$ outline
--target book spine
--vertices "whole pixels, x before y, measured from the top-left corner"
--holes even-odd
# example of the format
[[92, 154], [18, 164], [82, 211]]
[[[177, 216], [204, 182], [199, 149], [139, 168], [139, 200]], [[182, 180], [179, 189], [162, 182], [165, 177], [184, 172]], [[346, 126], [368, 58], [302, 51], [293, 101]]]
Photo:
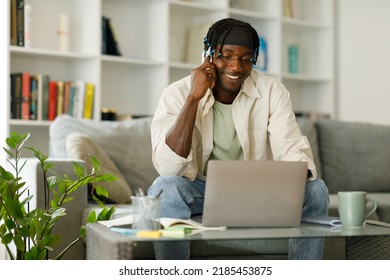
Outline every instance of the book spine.
[[32, 18], [31, 16], [32, 10], [32, 6], [29, 4], [25, 4], [24, 9], [24, 46], [28, 48], [32, 47], [31, 46], [31, 34], [31, 22]]
[[30, 84], [31, 86], [30, 80], [30, 76], [29, 72], [23, 72], [22, 75], [22, 98], [23, 96], [22, 103], [22, 119], [27, 120], [29, 120], [31, 111], [30, 112], [31, 92]]
[[64, 82], [62, 81], [58, 81], [57, 84], [57, 116], [63, 114], [64, 100]]
[[294, 16], [294, 10], [293, 5], [294, 5], [292, 1], [293, 0], [284, 0], [284, 7], [283, 5], [284, 9], [284, 16], [287, 17], [293, 18]]
[[107, 42], [107, 54], [120, 56], [121, 54], [119, 50], [119, 47], [114, 32], [111, 21], [109, 18], [106, 18], [107, 26], [107, 38], [106, 36]]
[[105, 17], [103, 15], [102, 20], [102, 49], [101, 47], [102, 54], [107, 54], [107, 21]]
[[24, 41], [24, 0], [17, 0], [16, 3], [16, 30], [17, 46], [24, 46], [25, 42]]
[[74, 108], [77, 110], [76, 115], [77, 118], [83, 118], [84, 113], [84, 109], [85, 91], [85, 82], [81, 80], [77, 80], [79, 81], [76, 81], [76, 88], [77, 104], [77, 108]]
[[14, 119], [21, 119], [22, 113], [21, 114], [22, 102], [22, 73], [14, 73], [12, 74], [11, 75], [11, 118]]
[[30, 82], [31, 88], [30, 107], [30, 119], [35, 120], [38, 118], [38, 111], [37, 113], [38, 107], [38, 80], [36, 76], [32, 76]]
[[49, 116], [48, 112], [49, 104], [49, 89], [50, 79], [49, 75], [42, 75], [42, 83], [41, 102], [41, 109], [42, 107], [41, 115], [41, 119], [44, 120], [48, 120], [48, 116]]
[[68, 81], [67, 80], [64, 84], [64, 102], [63, 113], [65, 114], [69, 114], [70, 100], [70, 87], [71, 83]]
[[48, 114], [48, 118], [49, 120], [53, 120], [56, 118], [57, 114], [56, 110], [57, 108], [57, 82], [55, 81], [50, 81], [49, 86], [49, 101]]
[[16, 44], [17, 46], [17, 21], [16, 4], [17, 6], [16, 0], [11, 0], [10, 7], [10, 44], [15, 46]]
[[86, 83], [85, 94], [85, 99], [84, 114], [84, 118], [91, 119], [92, 119], [93, 115], [93, 109], [94, 91], [94, 84], [90, 83]]
[[74, 112], [76, 97], [76, 88], [74, 82], [70, 82], [70, 89], [69, 102], [68, 115], [73, 116], [74, 116]]

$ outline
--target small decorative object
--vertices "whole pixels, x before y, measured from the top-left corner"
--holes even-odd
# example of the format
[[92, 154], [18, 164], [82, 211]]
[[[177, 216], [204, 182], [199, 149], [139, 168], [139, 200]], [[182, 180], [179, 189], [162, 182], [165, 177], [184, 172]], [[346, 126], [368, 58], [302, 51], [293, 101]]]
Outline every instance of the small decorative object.
[[299, 73], [299, 49], [298, 45], [294, 44], [288, 46], [288, 69], [290, 73]]
[[259, 46], [260, 44], [259, 51], [259, 56], [260, 56], [259, 60], [259, 64], [258, 66], [260, 71], [267, 71], [268, 69], [268, 60], [267, 45], [266, 41], [264, 37], [260, 36], [259, 41]]
[[69, 18], [67, 14], [60, 14], [59, 17], [59, 22], [57, 36], [58, 34], [58, 41], [59, 51], [68, 52], [69, 50]]
[[103, 108], [101, 112], [101, 120], [114, 121], [116, 120], [116, 110], [114, 109], [107, 108]]
[[[21, 158], [21, 153], [23, 146], [30, 135], [29, 133], [21, 134], [13, 132], [6, 140], [7, 148], [3, 147], [9, 157], [8, 162], [13, 169], [11, 173], [0, 165], [0, 233], [1, 243], [5, 245], [10, 260], [41, 260], [48, 259], [48, 252], [53, 249], [60, 240], [61, 236], [52, 232], [54, 226], [66, 213], [65, 205], [73, 199], [72, 194], [81, 187], [91, 184], [93, 189], [92, 194], [93, 199], [103, 208], [99, 215], [93, 210], [88, 217], [88, 222], [95, 222], [101, 220], [108, 220], [115, 211], [114, 207], [108, 209], [93, 193], [107, 197], [107, 192], [103, 188], [98, 186], [99, 182], [108, 182], [116, 180], [114, 176], [107, 174], [100, 174], [100, 164], [94, 156], [90, 157], [93, 167], [90, 173], [86, 173], [82, 165], [73, 162], [74, 171], [77, 177], [73, 182], [67, 174], [51, 176], [53, 163], [47, 161], [48, 157], [39, 151], [31, 147], [27, 148], [33, 152], [34, 156], [38, 159], [43, 172], [44, 181], [43, 185], [45, 196], [44, 208], [37, 207], [29, 211], [27, 206], [32, 197], [28, 195], [27, 187], [20, 176], [22, 170], [26, 163]], [[79, 237], [71, 243], [53, 259], [60, 259], [75, 244], [86, 236], [86, 228], [82, 226], [79, 232]]]

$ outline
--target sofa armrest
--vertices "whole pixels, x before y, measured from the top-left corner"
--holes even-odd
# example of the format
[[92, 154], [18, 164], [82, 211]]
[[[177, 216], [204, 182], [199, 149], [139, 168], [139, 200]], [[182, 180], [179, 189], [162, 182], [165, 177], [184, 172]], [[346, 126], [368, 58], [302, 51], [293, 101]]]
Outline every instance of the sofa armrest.
[[[82, 212], [87, 206], [88, 201], [87, 192], [87, 186], [83, 186], [71, 195], [75, 198], [65, 205], [66, 211], [66, 215], [60, 218], [53, 229], [53, 231], [61, 236], [60, 243], [56, 246], [54, 251], [49, 253], [49, 258], [53, 258], [59, 253], [68, 245], [79, 236], [79, 230], [82, 224], [81, 222]], [[40, 166], [38, 159], [32, 158], [28, 158], [26, 164], [21, 173], [21, 176], [28, 187], [27, 195], [33, 195], [33, 199], [28, 203], [29, 211], [38, 207], [44, 208], [44, 197], [43, 172]], [[77, 162], [84, 165], [84, 162], [76, 159], [54, 159], [49, 158], [48, 161], [54, 165], [51, 171], [62, 177], [64, 173], [74, 181], [77, 177], [73, 170], [73, 162]], [[85, 259], [85, 246], [84, 242], [77, 242], [63, 257], [63, 259], [73, 259], [71, 260]]]

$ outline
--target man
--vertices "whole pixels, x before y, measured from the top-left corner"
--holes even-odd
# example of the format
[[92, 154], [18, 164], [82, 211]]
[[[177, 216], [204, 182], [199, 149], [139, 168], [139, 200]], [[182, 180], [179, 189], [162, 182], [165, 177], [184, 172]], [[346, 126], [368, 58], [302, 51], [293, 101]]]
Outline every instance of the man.
[[[305, 192], [303, 215], [316, 216], [327, 215], [328, 207], [328, 191], [323, 181], [316, 178], [316, 171], [311, 150], [306, 137], [302, 136], [295, 119], [289, 92], [281, 83], [272, 77], [268, 77], [253, 69], [257, 61], [259, 48], [259, 36], [250, 24], [233, 19], [227, 18], [214, 23], [210, 28], [204, 41], [205, 59], [201, 65], [192, 71], [191, 75], [172, 84], [164, 90], [153, 120], [151, 129], [152, 135], [153, 162], [160, 175], [147, 192], [153, 196], [162, 190], [161, 201], [161, 216], [166, 217], [188, 219], [193, 215], [202, 214], [205, 189], [205, 180], [208, 159], [226, 160], [265, 160], [308, 161], [308, 179]], [[323, 239], [290, 239], [289, 244], [289, 259], [318, 259], [322, 258]], [[156, 259], [189, 259], [189, 242], [155, 242]]]

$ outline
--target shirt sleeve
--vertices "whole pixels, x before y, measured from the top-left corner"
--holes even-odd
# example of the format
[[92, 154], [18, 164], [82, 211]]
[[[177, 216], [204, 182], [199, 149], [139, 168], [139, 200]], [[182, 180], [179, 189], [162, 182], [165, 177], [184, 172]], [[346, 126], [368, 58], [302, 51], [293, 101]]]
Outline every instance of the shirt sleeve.
[[177, 83], [171, 85], [163, 91], [163, 92], [152, 121], [151, 127], [152, 159], [153, 163], [158, 173], [165, 176], [167, 175], [184, 176], [194, 180], [197, 172], [190, 172], [193, 164], [192, 162], [193, 156], [191, 151], [188, 157], [184, 158], [176, 154], [166, 143], [166, 136], [168, 132], [173, 125], [185, 101], [186, 95], [185, 83], [182, 80], [181, 84]]
[[317, 173], [311, 148], [308, 139], [301, 132], [295, 117], [289, 91], [282, 85], [279, 86], [271, 96], [270, 103], [270, 111], [268, 131], [270, 144], [274, 159], [276, 160], [293, 161], [304, 161], [308, 162], [308, 168], [311, 174], [309, 180], [317, 178]]

